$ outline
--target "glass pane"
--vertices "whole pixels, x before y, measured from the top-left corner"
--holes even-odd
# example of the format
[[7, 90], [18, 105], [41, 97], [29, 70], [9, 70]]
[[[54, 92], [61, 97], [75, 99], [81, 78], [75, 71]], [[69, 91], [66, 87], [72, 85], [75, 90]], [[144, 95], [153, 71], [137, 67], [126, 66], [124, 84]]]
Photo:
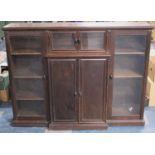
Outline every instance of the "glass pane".
[[19, 56], [17, 56], [13, 58], [13, 72], [14, 76], [42, 76], [43, 74], [42, 58], [40, 57], [28, 56], [30, 57]]
[[67, 32], [54, 32], [53, 35], [53, 43], [52, 45], [54, 50], [75, 50], [74, 41], [74, 40], [73, 36], [74, 32], [73, 33]]
[[144, 72], [144, 63], [145, 65], [144, 59], [144, 55], [115, 55], [114, 70], [115, 77], [116, 76], [141, 76], [139, 75], [143, 76]]
[[143, 52], [145, 51], [146, 43], [146, 36], [144, 35], [117, 35], [115, 39], [116, 40], [115, 45], [116, 52], [135, 52], [133, 51]]
[[17, 112], [17, 116], [20, 117], [45, 117], [45, 111], [44, 102], [42, 101], [17, 101], [17, 110], [18, 108]]
[[16, 79], [15, 81], [16, 95], [17, 99], [22, 98], [34, 98], [32, 99], [44, 98], [44, 92], [43, 81], [40, 79]]
[[103, 50], [104, 48], [104, 32], [81, 32], [80, 36], [81, 38], [81, 50]]
[[13, 52], [18, 53], [25, 51], [24, 52], [24, 53], [29, 52], [41, 52], [42, 50], [43, 45], [42, 41], [42, 37], [40, 36], [26, 36], [22, 35], [24, 36], [20, 35], [22, 36], [11, 36], [10, 39]]
[[115, 47], [114, 68], [114, 72], [113, 91], [113, 95], [112, 112], [112, 116], [123, 116], [140, 115], [140, 109], [142, 93], [143, 85], [143, 80], [145, 64], [145, 56], [146, 40], [146, 36], [144, 35], [124, 35], [120, 34], [122, 35], [116, 35], [115, 38]]
[[137, 116], [140, 112], [140, 106], [142, 91], [142, 78], [114, 78], [113, 87], [113, 99], [112, 112], [112, 116], [127, 116], [137, 114]]

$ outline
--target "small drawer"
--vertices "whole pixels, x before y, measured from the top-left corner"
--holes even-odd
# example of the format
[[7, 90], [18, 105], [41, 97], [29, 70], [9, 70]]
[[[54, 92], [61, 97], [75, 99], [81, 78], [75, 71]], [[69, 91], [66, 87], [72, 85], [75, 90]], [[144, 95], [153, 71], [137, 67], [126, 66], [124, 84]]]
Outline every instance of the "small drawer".
[[101, 51], [105, 50], [106, 38], [105, 39], [106, 34], [105, 36], [105, 31], [81, 31], [80, 34], [80, 41], [81, 51], [84, 50], [84, 51], [86, 50], [90, 51], [95, 50]]
[[64, 50], [76, 50], [75, 42], [76, 36], [76, 32], [72, 31], [65, 31], [61, 32], [59, 31], [57, 32], [53, 32], [51, 33], [52, 37], [52, 50], [58, 50], [56, 51], [61, 50], [62, 52], [62, 50], [66, 51]]

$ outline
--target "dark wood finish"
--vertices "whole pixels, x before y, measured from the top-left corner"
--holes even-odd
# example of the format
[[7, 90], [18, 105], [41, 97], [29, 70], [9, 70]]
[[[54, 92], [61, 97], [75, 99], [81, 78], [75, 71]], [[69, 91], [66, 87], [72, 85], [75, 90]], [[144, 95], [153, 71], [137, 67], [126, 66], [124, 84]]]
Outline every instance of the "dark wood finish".
[[145, 125], [145, 124], [144, 120], [137, 119], [131, 120], [127, 119], [129, 120], [124, 120], [120, 119], [122, 120], [107, 120], [108, 125], [111, 126], [141, 126]]
[[51, 114], [54, 122], [72, 121], [76, 121], [77, 120], [76, 103], [77, 92], [76, 79], [77, 75], [76, 66], [76, 60], [74, 59], [53, 59], [48, 61], [49, 69], [49, 79], [51, 79], [50, 84], [50, 90]]
[[87, 22], [71, 23], [13, 23], [4, 27], [10, 77], [13, 107], [13, 125], [20, 126], [45, 126], [49, 125], [49, 128], [56, 129], [105, 129], [110, 125], [144, 125], [143, 116], [148, 63], [149, 55], [151, 32], [152, 27], [148, 24], [143, 22]]
[[106, 94], [107, 72], [107, 60], [105, 59], [80, 59], [79, 62], [79, 86], [80, 106], [80, 113], [79, 111], [80, 117], [80, 122], [105, 122], [105, 113], [106, 113], [105, 109], [106, 103], [105, 104]]
[[88, 30], [93, 29], [97, 30], [104, 29], [152, 29], [153, 27], [149, 24], [145, 22], [78, 22], [74, 23], [70, 22], [65, 22], [67, 23], [11, 23], [7, 25], [2, 29], [5, 30], [66, 30], [71, 29], [76, 30], [74, 29], [82, 30], [80, 29]]
[[58, 130], [67, 130], [65, 129], [72, 130], [85, 130], [89, 129], [92, 130], [99, 129], [101, 130], [109, 128], [107, 127], [109, 126], [105, 123], [96, 123], [98, 122], [94, 123], [68, 123], [64, 122], [66, 123], [59, 123], [49, 124], [49, 128], [51, 129]]

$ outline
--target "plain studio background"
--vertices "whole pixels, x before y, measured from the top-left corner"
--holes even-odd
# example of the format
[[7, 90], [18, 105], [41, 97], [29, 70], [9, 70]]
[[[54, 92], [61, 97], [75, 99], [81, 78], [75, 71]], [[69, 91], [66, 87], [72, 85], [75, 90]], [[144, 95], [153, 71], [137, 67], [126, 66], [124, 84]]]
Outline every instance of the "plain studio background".
[[[9, 21], [155, 21], [154, 6], [154, 1], [152, 0], [135, 1], [135, 0], [126, 1], [122, 0], [107, 0], [109, 1], [101, 0], [90, 0], [92, 1], [84, 0], [80, 0], [76, 1], [72, 0], [47, 0], [41, 1], [23, 0], [25, 1], [17, 0], [7, 0], [3, 1], [1, 0], [0, 3], [1, 7], [0, 12], [0, 20]], [[76, 154], [97, 154], [95, 155], [102, 154], [152, 154], [154, 151], [154, 144], [155, 134], [55, 134], [0, 134], [0, 154], [64, 154], [69, 154], [67, 155]]]

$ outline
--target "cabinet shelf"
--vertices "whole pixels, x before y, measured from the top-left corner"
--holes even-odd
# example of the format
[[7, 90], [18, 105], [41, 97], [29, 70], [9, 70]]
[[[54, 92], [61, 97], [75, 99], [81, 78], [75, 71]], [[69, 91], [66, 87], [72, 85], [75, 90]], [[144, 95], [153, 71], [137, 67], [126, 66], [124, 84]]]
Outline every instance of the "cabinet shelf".
[[13, 76], [14, 79], [43, 79], [45, 77], [43, 76], [39, 76], [35, 75], [37, 76]]
[[28, 55], [33, 56], [38, 56], [43, 55], [39, 52], [30, 52], [32, 51], [27, 52], [21, 51], [23, 52], [14, 52], [10, 54], [13, 56], [19, 56], [17, 55], [22, 56], [22, 55], [25, 56], [30, 56]]
[[45, 112], [44, 101], [40, 100], [17, 100], [17, 116], [20, 117], [45, 117]]
[[115, 55], [143, 55], [146, 54], [138, 51], [136, 51], [134, 52], [115, 52]]
[[40, 98], [39, 94], [36, 93], [38, 92], [28, 91], [19, 91], [19, 89], [16, 93], [16, 99], [18, 100], [22, 99], [21, 100], [25, 99], [26, 100], [43, 100], [45, 99], [41, 96]]
[[127, 71], [117, 71], [114, 73], [114, 77], [117, 78], [141, 78], [144, 76], [134, 71], [130, 70]]
[[39, 97], [34, 97], [36, 96], [32, 97], [17, 97], [16, 100], [21, 101], [36, 101], [36, 100], [40, 101], [44, 101], [46, 99]]
[[19, 110], [17, 116], [18, 117], [34, 117], [45, 118], [45, 115], [41, 114], [37, 114], [36, 112], [28, 110]]
[[116, 48], [115, 52], [131, 52], [129, 53], [139, 52], [144, 53], [145, 50], [139, 49], [125, 48]]

